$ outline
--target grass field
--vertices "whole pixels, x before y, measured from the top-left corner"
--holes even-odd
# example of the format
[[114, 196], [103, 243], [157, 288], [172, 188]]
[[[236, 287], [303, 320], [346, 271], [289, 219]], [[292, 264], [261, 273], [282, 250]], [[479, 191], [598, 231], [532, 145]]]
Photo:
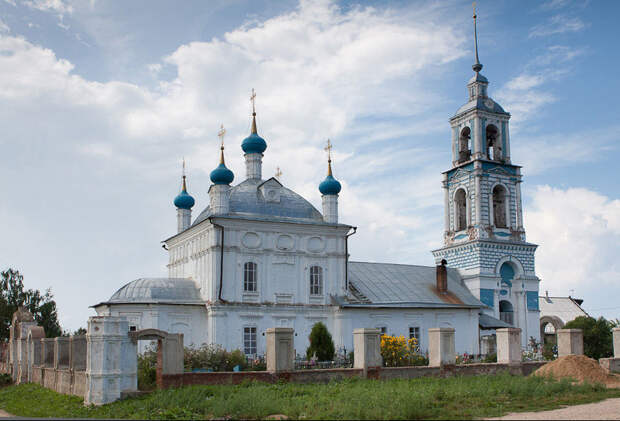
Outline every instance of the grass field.
[[602, 385], [573, 385], [569, 382], [530, 377], [516, 377], [504, 374], [495, 376], [457, 377], [444, 379], [430, 378], [385, 381], [355, 380], [312, 385], [251, 383], [233, 386], [194, 386], [164, 391], [157, 391], [143, 397], [124, 400], [99, 407], [85, 407], [82, 400], [76, 397], [62, 395], [33, 384], [10, 386], [0, 390], [0, 407], [15, 416], [38, 417], [156, 419], [187, 419], [223, 417], [259, 419], [274, 414], [284, 414], [292, 418], [307, 419], [367, 419], [472, 418], [496, 416], [510, 412], [552, 409], [564, 405], [572, 405], [597, 401], [607, 398], [620, 396], [620, 390], [614, 389], [608, 390]]

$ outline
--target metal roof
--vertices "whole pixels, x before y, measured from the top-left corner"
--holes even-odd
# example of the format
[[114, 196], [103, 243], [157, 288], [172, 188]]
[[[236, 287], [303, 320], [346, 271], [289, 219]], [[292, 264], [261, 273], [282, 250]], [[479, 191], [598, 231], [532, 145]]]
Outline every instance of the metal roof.
[[[298, 220], [305, 222], [324, 223], [321, 213], [309, 202], [301, 196], [286, 187], [279, 187], [279, 192], [280, 196], [279, 201], [267, 201], [263, 195], [259, 188], [266, 180], [248, 179], [231, 188], [230, 203], [230, 212], [225, 216], [255, 216], [261, 219], [292, 221]], [[191, 226], [198, 224], [212, 215], [209, 206], [199, 214]]]
[[477, 97], [460, 107], [454, 115], [457, 116], [473, 109], [476, 109], [493, 113], [508, 114], [498, 103], [487, 97], [485, 98]]
[[566, 323], [580, 316], [588, 316], [588, 315], [572, 297], [558, 297], [540, 296], [539, 301], [540, 317], [549, 316], [555, 316], [561, 319], [565, 323]]
[[357, 303], [351, 303], [350, 307], [387, 305], [391, 306], [422, 307], [475, 307], [480, 308], [486, 306], [473, 296], [464, 284], [457, 270], [452, 268], [447, 268], [448, 282], [448, 294], [444, 295], [437, 292], [436, 287], [436, 267], [383, 263], [349, 262], [348, 267], [348, 281], [355, 290], [355, 295], [361, 301]]
[[127, 284], [122, 287], [112, 295], [109, 301], [101, 304], [126, 303], [170, 303], [197, 304], [204, 303], [200, 295], [200, 291], [196, 284], [193, 280], [184, 278], [140, 278]]
[[503, 321], [489, 315], [480, 312], [479, 317], [479, 326], [484, 329], [488, 329], [507, 328], [513, 327], [513, 326]]

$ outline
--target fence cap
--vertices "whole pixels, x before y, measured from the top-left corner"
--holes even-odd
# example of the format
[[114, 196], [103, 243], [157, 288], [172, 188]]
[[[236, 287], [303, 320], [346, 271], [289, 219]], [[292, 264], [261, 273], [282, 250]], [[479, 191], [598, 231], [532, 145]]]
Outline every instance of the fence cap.
[[356, 328], [358, 329], [354, 329], [353, 332], [355, 334], [381, 334], [381, 330], [376, 328]]
[[429, 328], [428, 331], [431, 332], [449, 333], [453, 333], [455, 332], [455, 328], [445, 327], [438, 327], [436, 328]]
[[517, 333], [517, 332], [519, 333], [521, 332], [521, 328], [516, 328], [512, 327], [510, 328], [502, 328], [496, 329], [496, 333], [500, 332]]
[[294, 328], [282, 327], [276, 327], [272, 328], [269, 328], [265, 331], [268, 333], [292, 333], [294, 332]]
[[583, 330], [581, 329], [571, 328], [569, 329], [560, 329], [556, 332], [561, 333], [583, 333]]

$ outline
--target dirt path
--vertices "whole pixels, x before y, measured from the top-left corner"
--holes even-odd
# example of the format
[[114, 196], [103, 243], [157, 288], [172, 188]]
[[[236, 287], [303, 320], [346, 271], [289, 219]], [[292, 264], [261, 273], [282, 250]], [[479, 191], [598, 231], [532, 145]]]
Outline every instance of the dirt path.
[[1, 409], [0, 410], [0, 418], [15, 418], [15, 416]]
[[572, 406], [559, 409], [539, 412], [526, 412], [512, 413], [500, 418], [489, 418], [499, 420], [620, 420], [620, 398], [614, 398], [595, 403]]

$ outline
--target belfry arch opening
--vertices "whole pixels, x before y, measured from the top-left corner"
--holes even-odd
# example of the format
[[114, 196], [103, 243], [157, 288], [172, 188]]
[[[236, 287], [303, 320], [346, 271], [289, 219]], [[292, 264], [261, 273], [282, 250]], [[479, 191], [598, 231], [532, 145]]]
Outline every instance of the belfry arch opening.
[[470, 142], [471, 135], [471, 131], [469, 127], [465, 127], [461, 132], [459, 138], [459, 149], [458, 162], [464, 162], [469, 160], [471, 155]]
[[512, 304], [506, 300], [501, 300], [499, 303], [500, 320], [501, 320], [509, 324], [514, 326], [514, 312]]
[[489, 160], [502, 160], [502, 153], [501, 146], [499, 142], [499, 131], [496, 126], [492, 125], [488, 125], [486, 128], [486, 132], [487, 148], [486, 154]]
[[507, 228], [507, 205], [506, 196], [507, 198], [506, 190], [503, 186], [497, 185], [493, 188], [492, 195], [493, 219], [493, 226], [500, 228]]
[[466, 194], [464, 189], [459, 189], [455, 194], [454, 198], [455, 210], [455, 231], [459, 231], [463, 230], [467, 228], [467, 211]]

